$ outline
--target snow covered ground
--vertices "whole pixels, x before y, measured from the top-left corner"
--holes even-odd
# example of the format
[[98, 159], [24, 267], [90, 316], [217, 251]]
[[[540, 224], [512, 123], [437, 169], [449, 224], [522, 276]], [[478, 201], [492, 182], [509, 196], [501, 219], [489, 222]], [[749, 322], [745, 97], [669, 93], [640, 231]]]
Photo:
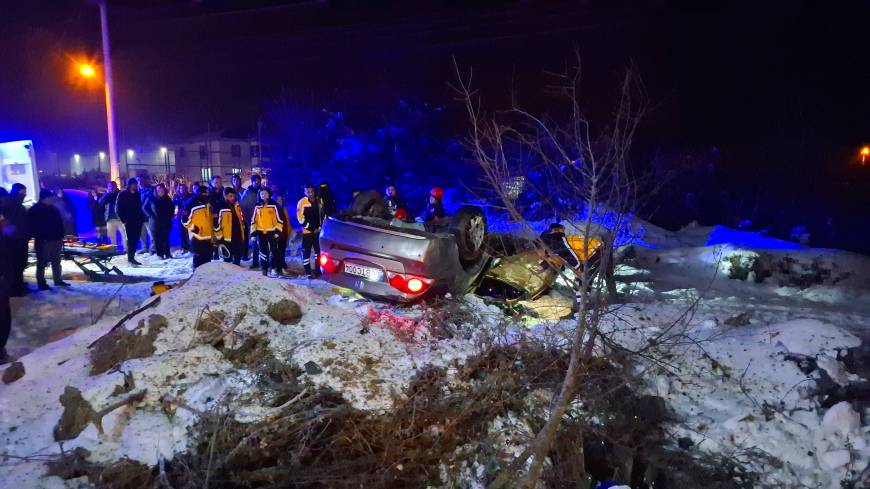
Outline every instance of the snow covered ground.
[[[90, 281], [73, 262], [64, 260], [62, 264], [64, 280], [71, 284], [70, 288], [53, 287], [50, 276], [50, 269], [46, 269], [47, 279], [51, 290], [31, 293], [24, 297], [11, 299], [13, 319], [13, 327], [7, 349], [14, 357], [24, 356], [35, 348], [85, 325], [94, 324], [97, 319], [119, 318], [134, 308], [150, 295], [152, 284], [159, 279], [170, 283], [187, 278], [191, 272], [191, 257], [176, 249], [173, 254], [178, 258], [170, 260], [162, 260], [151, 254], [138, 254], [137, 258], [143, 266], [132, 266], [128, 264], [125, 255], [114, 257], [108, 265], [116, 267], [124, 274], [123, 278], [116, 275], [109, 276], [105, 281]], [[32, 289], [36, 290], [35, 267], [25, 269], [25, 279]]]
[[[470, 295], [463, 300], [476, 325], [446, 340], [429, 338], [425, 327], [431, 310], [424, 307], [398, 308], [372, 303], [320, 281], [272, 279], [221, 262], [201, 267], [184, 286], [160, 295], [160, 303], [126, 322], [126, 328], [149, 333], [148, 316], [159, 315], [167, 319], [153, 342], [154, 354], [124, 361], [117, 369], [90, 376], [89, 344], [106, 333], [119, 317], [147, 298], [150, 281], [125, 285], [101, 319], [91, 326], [97, 304], [104, 303], [121, 284], [74, 284], [72, 289], [33, 295], [16, 304], [14, 334], [29, 319], [34, 330], [79, 329], [24, 356], [25, 377], [0, 389], [0, 450], [17, 458], [0, 461], [0, 480], [20, 488], [72, 486], [56, 477], [43, 477], [46, 468], [38, 457], [59, 452], [52, 431], [63, 410], [58, 399], [68, 385], [77, 388], [96, 411], [124, 398], [125, 372], [133, 378], [131, 393], [145, 391], [143, 402], [111, 412], [104, 418], [102, 433], [92, 424], [63, 446], [65, 450], [78, 446], [88, 448], [94, 461], [110, 461], [125, 457], [151, 464], [186, 449], [195, 413], [225, 401], [235, 408], [241, 420], [257, 420], [272, 413], [250, 372], [227, 358], [226, 349], [238, 348], [248, 338], [267, 338], [269, 351], [280, 361], [298, 365], [313, 384], [332, 387], [359, 409], [386, 411], [416, 373], [428, 365], [452, 367], [477, 351], [483, 337], [501, 334], [502, 311]], [[672, 355], [666, 364], [640, 364], [638, 368], [650, 393], [663, 397], [674, 419], [666, 426], [674, 439], [690, 440], [693, 450], [726, 456], [759, 473], [769, 487], [841, 487], [841, 481], [853, 480], [870, 462], [868, 414], [860, 404], [839, 401], [824, 407], [814, 391], [830, 379], [841, 386], [861, 380], [839, 361], [844, 350], [870, 340], [870, 259], [850, 253], [809, 248], [725, 228], [690, 228], [676, 234], [645, 225], [644, 246], [623, 251], [624, 261], [617, 271], [620, 290], [630, 299], [604, 326], [627, 346], [639, 348], [674, 324], [670, 342], [659, 347]], [[149, 262], [129, 273], [174, 280], [189, 275], [189, 259]], [[219, 312], [223, 351], [206, 341], [207, 333], [194, 327], [206, 311]], [[282, 324], [267, 311], [282, 298], [300, 304], [303, 315], [296, 324]], [[544, 338], [572, 326], [571, 322], [543, 323], [527, 317], [520, 333]], [[168, 417], [162, 409], [167, 398], [185, 406]], [[797, 359], [812, 360], [816, 368], [802, 370]], [[14, 336], [20, 346], [34, 338]]]

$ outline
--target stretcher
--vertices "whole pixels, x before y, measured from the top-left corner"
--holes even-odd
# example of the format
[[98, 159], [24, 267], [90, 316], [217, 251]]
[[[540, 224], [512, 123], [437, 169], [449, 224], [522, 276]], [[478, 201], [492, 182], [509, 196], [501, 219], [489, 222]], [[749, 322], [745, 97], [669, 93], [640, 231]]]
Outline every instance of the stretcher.
[[[92, 281], [99, 281], [113, 273], [119, 276], [123, 276], [123, 272], [115, 266], [110, 263], [112, 258], [121, 254], [115, 245], [99, 245], [76, 240], [65, 240], [62, 252], [62, 259], [71, 261]], [[36, 266], [36, 255], [33, 240], [29, 247], [30, 259], [28, 265]]]

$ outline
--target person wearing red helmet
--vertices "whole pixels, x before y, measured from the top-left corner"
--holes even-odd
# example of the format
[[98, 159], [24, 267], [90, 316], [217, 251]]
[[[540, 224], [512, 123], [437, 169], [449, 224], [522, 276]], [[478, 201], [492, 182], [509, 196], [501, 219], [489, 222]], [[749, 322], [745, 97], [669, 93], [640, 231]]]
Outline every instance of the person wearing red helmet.
[[444, 191], [442, 187], [434, 187], [430, 192], [429, 201], [428, 205], [423, 215], [423, 222], [431, 222], [440, 219], [446, 218], [446, 214], [443, 203]]

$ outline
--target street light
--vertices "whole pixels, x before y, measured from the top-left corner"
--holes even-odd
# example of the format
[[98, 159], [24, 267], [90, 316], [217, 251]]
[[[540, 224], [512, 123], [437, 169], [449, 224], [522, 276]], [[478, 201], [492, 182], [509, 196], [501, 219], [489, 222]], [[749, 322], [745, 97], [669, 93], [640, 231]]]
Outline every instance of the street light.
[[[113, 83], [109, 39], [109, 32], [106, 0], [93, 0], [99, 7], [102, 40], [103, 56], [102, 64], [105, 98], [108, 144], [109, 168], [110, 180], [120, 182], [120, 171], [118, 159], [119, 155], [117, 149]], [[93, 79], [97, 77], [97, 70], [92, 63], [77, 63], [75, 70], [82, 78]]]
[[101, 173], [101, 166], [103, 160], [104, 162], [106, 155], [106, 153], [102, 151], [101, 150], [98, 154], [98, 173]]
[[127, 149], [127, 157], [129, 158], [133, 158], [135, 153], [133, 149]]
[[74, 154], [74, 159], [76, 163], [80, 162], [80, 155], [78, 154]]
[[867, 157], [870, 156], [870, 146], [864, 146], [860, 151], [862, 165], [864, 165]]
[[96, 75], [96, 70], [92, 65], [87, 63], [79, 64], [79, 74], [86, 78], [94, 78]]

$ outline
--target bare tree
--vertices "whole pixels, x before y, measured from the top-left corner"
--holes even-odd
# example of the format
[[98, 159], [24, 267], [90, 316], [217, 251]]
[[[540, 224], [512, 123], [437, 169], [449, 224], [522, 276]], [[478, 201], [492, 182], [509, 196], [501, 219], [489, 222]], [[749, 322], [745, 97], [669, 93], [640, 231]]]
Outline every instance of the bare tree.
[[[581, 257], [597, 254], [598, 269], [604, 271], [605, 280], [594, 280], [596, 270], [587, 258], [571, 274], [575, 292], [576, 325], [570, 339], [570, 358], [560, 390], [551, 404], [548, 419], [523, 454], [491, 484], [490, 488], [505, 487], [517, 477], [521, 466], [528, 466], [521, 480], [511, 486], [526, 488], [534, 487], [540, 477], [563, 418], [577, 394], [579, 377], [592, 358], [596, 344], [605, 340], [598, 325], [617, 294], [611, 273], [614, 247], [618, 236], [629, 231], [631, 214], [637, 202], [643, 182], [632, 173], [628, 162], [630, 150], [639, 124], [649, 108], [648, 97], [635, 65], [629, 65], [624, 71], [612, 120], [600, 128], [594, 127], [581, 108], [582, 65], [578, 54], [574, 62], [548, 89], [560, 102], [558, 111], [552, 115], [536, 116], [515, 103], [507, 110], [487, 114], [481, 107], [480, 98], [472, 87], [473, 73], [463, 76], [456, 66], [457, 83], [455, 88], [466, 108], [471, 127], [466, 143], [482, 173], [486, 189], [514, 221], [532, 229], [516, 199], [516, 189], [504, 184], [526, 175], [535, 177], [523, 179], [551, 216], [567, 223], [568, 231], [585, 237]], [[539, 239], [536, 245], [551, 257], [556, 255]], [[606, 226], [598, 224], [604, 218]]]

